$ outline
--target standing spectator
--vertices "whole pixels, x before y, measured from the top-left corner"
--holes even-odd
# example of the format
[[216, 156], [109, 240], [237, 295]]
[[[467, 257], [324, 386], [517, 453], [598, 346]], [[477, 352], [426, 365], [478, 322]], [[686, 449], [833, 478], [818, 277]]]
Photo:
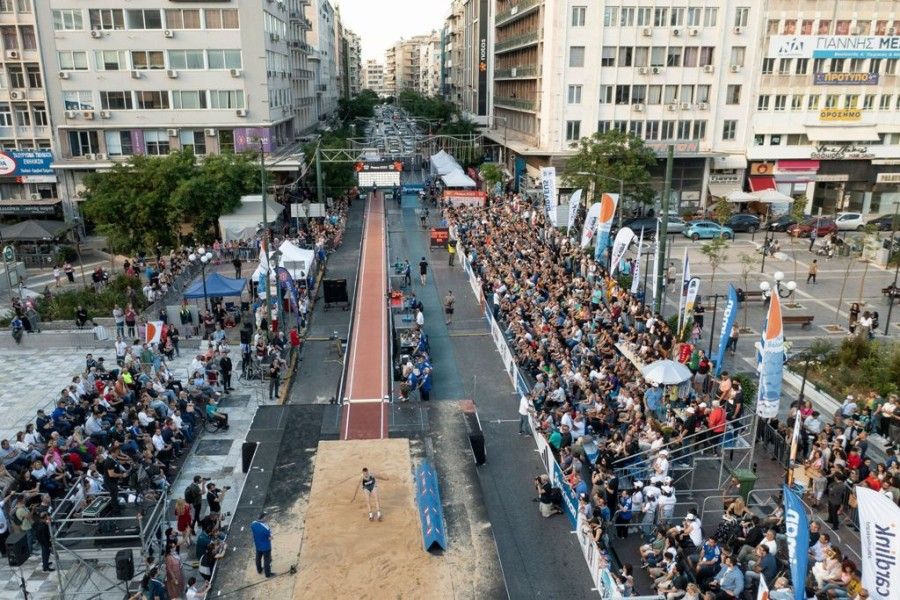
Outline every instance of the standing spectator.
[[203, 600], [206, 595], [208, 584], [204, 583], [198, 585], [196, 577], [190, 577], [188, 580], [188, 587], [185, 593], [185, 600]]
[[237, 256], [233, 259], [232, 263], [234, 267], [235, 277], [237, 279], [241, 278], [242, 268], [242, 263], [241, 258]]
[[269, 399], [272, 401], [279, 392], [280, 387], [281, 359], [277, 357], [274, 357], [268, 371], [270, 380], [269, 387]]
[[271, 570], [272, 535], [271, 530], [266, 522], [266, 512], [261, 512], [257, 520], [253, 521], [250, 526], [253, 536], [256, 553], [255, 558], [256, 569], [258, 574], [264, 574], [268, 578], [274, 575]]
[[732, 356], [736, 355], [735, 354], [740, 332], [738, 325], [735, 322], [732, 326], [726, 348], [728, 350], [730, 350]]
[[813, 253], [814, 245], [818, 235], [817, 224], [812, 227], [810, 233], [810, 237], [809, 235], [810, 242], [808, 250]]
[[41, 548], [41, 555], [42, 567], [44, 572], [50, 572], [54, 571], [50, 558], [51, 553], [52, 539], [50, 527], [51, 521], [49, 513], [44, 512], [40, 515], [39, 520], [34, 527], [34, 536]]
[[114, 320], [116, 331], [116, 335], [121, 338], [125, 336], [125, 313], [123, 309], [117, 304], [115, 304], [112, 313]]
[[134, 340], [137, 336], [136, 324], [137, 322], [137, 314], [130, 302], [126, 308], [124, 313], [127, 337]]
[[191, 532], [196, 533], [195, 526], [199, 523], [202, 506], [203, 493], [202, 488], [203, 478], [199, 475], [195, 475], [192, 482], [185, 490], [184, 496], [185, 502], [191, 506], [192, 510]]
[[817, 271], [818, 271], [817, 259], [813, 259], [813, 260], [808, 269], [808, 276], [806, 282], [808, 285], [811, 280], [813, 284], [816, 284]]
[[61, 283], [62, 271], [58, 263], [53, 270], [53, 274], [55, 285], [57, 288], [61, 287]]
[[224, 392], [227, 393], [232, 390], [231, 381], [233, 368], [233, 364], [229, 356], [229, 351], [227, 348], [223, 350], [223, 355], [219, 361], [219, 366], [222, 373], [222, 379]]
[[446, 324], [451, 326], [454, 312], [455, 299], [452, 290], [448, 290], [448, 292], [444, 298], [444, 307], [446, 315]]
[[839, 530], [840, 520], [839, 515], [844, 511], [849, 499], [849, 489], [845, 483], [844, 477], [840, 474], [836, 474], [834, 478], [828, 485], [826, 489], [826, 494], [828, 506], [828, 521], [834, 531]]
[[448, 252], [449, 260], [449, 266], [454, 266], [455, 259], [457, 250], [456, 249], [456, 240], [448, 240], [447, 248]]
[[214, 483], [211, 482], [207, 484], [207, 492], [206, 497], [209, 508], [209, 516], [217, 518], [221, 515], [221, 503], [224, 499], [225, 494], [230, 488], [230, 486], [226, 486], [222, 489], [217, 488]]
[[426, 285], [427, 277], [428, 263], [423, 255], [419, 263], [420, 276], [419, 279], [422, 286]]
[[522, 394], [520, 401], [518, 412], [520, 416], [519, 427], [519, 435], [529, 435], [531, 432], [529, 415], [534, 411], [532, 403], [528, 397]]
[[65, 274], [67, 278], [69, 283], [74, 283], [74, 269], [70, 262], [66, 261], [63, 268]]
[[403, 271], [404, 283], [404, 287], [411, 287], [411, 265], [408, 258], [404, 259]]
[[176, 528], [181, 537], [181, 543], [188, 547], [192, 542], [192, 511], [191, 506], [183, 497], [176, 500], [175, 510], [176, 518]]
[[182, 562], [177, 545], [170, 542], [167, 545], [165, 557], [166, 588], [169, 598], [173, 599], [180, 598], [184, 595], [185, 587], [185, 580]]
[[860, 310], [859, 304], [854, 302], [851, 305], [849, 312], [849, 316], [848, 327], [850, 334], [854, 334], [856, 331]]

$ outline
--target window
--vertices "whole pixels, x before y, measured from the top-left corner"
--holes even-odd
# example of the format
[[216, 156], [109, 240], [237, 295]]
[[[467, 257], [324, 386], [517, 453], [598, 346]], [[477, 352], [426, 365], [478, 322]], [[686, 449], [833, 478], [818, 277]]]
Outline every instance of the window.
[[690, 46], [684, 48], [683, 65], [685, 67], [696, 67], [698, 63], [699, 49], [698, 47]]
[[200, 9], [165, 9], [165, 20], [167, 29], [201, 29]]
[[0, 126], [9, 127], [13, 125], [13, 119], [11, 110], [9, 104], [5, 103], [0, 103]]
[[59, 71], [87, 71], [87, 52], [76, 50], [61, 50], [55, 54], [59, 60]]
[[95, 66], [98, 71], [111, 71], [128, 70], [127, 57], [127, 51], [121, 51], [111, 50], [109, 51], [95, 51]]
[[740, 103], [741, 89], [741, 85], [728, 85], [726, 89], [726, 104], [731, 105], [736, 105]]
[[757, 111], [764, 111], [769, 110], [770, 100], [770, 95], [759, 95], [757, 101]]
[[101, 109], [106, 110], [130, 110], [134, 108], [132, 94], [130, 91], [100, 91]]
[[651, 50], [650, 66], [660, 67], [664, 66], [666, 58], [666, 47], [652, 47]]
[[52, 11], [53, 25], [54, 30], [60, 31], [75, 30], [83, 30], [83, 22], [82, 11], [79, 9], [60, 9]]
[[234, 134], [233, 130], [219, 130], [218, 135], [218, 144], [220, 153], [234, 153]]
[[684, 25], [685, 9], [684, 7], [672, 7], [671, 9], [669, 22], [670, 26], [675, 27], [680, 27]]
[[27, 104], [15, 104], [13, 107], [16, 125], [20, 127], [31, 127], [31, 114]]
[[848, 71], [852, 73], [865, 72], [869, 72], [865, 67], [865, 59], [850, 59]]
[[643, 85], [634, 85], [631, 90], [632, 102], [634, 104], [638, 104], [645, 103], [646, 99], [647, 90], [647, 86]]
[[92, 30], [124, 30], [124, 25], [123, 12], [119, 9], [89, 9], [89, 22]]
[[618, 51], [618, 63], [620, 67], [629, 67], [633, 66], [633, 48], [629, 46], [625, 47], [620, 47]]
[[869, 72], [874, 73], [880, 73], [881, 67], [882, 59], [872, 58], [870, 62]]
[[23, 13], [31, 13], [32, 11], [31, 0], [17, 0], [16, 3], [18, 12]]
[[647, 104], [656, 105], [660, 104], [662, 100], [662, 85], [650, 85], [648, 89], [648, 99]]
[[616, 85], [615, 94], [615, 103], [619, 105], [625, 105], [630, 104], [630, 85]]
[[710, 97], [710, 93], [711, 85], [697, 85], [697, 103], [709, 103]]
[[680, 101], [683, 103], [692, 103], [693, 99], [694, 85], [682, 85], [680, 89]]
[[19, 48], [18, 38], [16, 29], [13, 25], [8, 27], [0, 27], [0, 37], [2, 37], [3, 45], [6, 50], [14, 50]]
[[746, 7], [736, 7], [734, 26], [737, 27], [747, 27], [749, 22], [749, 18], [750, 8]]
[[239, 29], [239, 19], [237, 9], [205, 9], [205, 25], [206, 29]]
[[598, 133], [602, 134], [608, 132], [611, 128], [611, 121], [598, 121]]
[[774, 111], [784, 111], [786, 106], [787, 100], [787, 95], [780, 94], [775, 96], [774, 107]]
[[874, 108], [875, 100], [876, 96], [873, 94], [866, 94], [863, 99], [863, 103], [862, 108], [865, 110], [870, 110]]
[[614, 86], [610, 85], [600, 85], [599, 102], [601, 104], [611, 104], [613, 101]]
[[706, 135], [706, 131], [707, 121], [693, 121], [693, 132], [692, 139], [697, 140], [701, 140], [705, 139]]
[[779, 59], [778, 73], [781, 75], [786, 75], [790, 74], [791, 66], [792, 59]]
[[678, 85], [665, 85], [663, 89], [664, 89], [663, 103], [668, 104], [674, 103], [678, 101]]
[[71, 155], [76, 157], [90, 154], [94, 154], [100, 151], [98, 136], [96, 131], [80, 130], [69, 131], [69, 147]]
[[698, 27], [701, 25], [701, 21], [702, 9], [698, 7], [688, 7], [687, 12], [687, 27]]
[[648, 56], [649, 48], [647, 47], [639, 46], [634, 48], [634, 67], [643, 67], [648, 65]]
[[858, 108], [859, 102], [859, 94], [849, 94], [845, 97], [844, 104], [844, 108], [850, 109], [854, 109]]
[[655, 7], [653, 15], [654, 13], [653, 25], [657, 27], [664, 27], [667, 25], [667, 21], [668, 9], [664, 7]]
[[618, 24], [617, 20], [618, 14], [618, 7], [610, 7], [608, 6], [604, 8], [604, 19], [603, 23], [604, 27], [614, 27]]
[[[601, 67], [614, 67], [616, 59], [616, 48], [609, 46], [604, 46], [601, 50]], [[572, 66], [583, 66], [583, 58], [582, 60], [582, 64], [576, 65], [569, 65]]]
[[135, 91], [136, 108], [146, 110], [158, 110], [170, 108], [168, 92], [162, 91]]
[[677, 127], [677, 135], [676, 139], [685, 140], [690, 139], [691, 121], [679, 121]]
[[837, 108], [840, 96], [836, 94], [829, 94], [825, 96], [825, 108]]
[[49, 126], [49, 117], [46, 108], [43, 104], [32, 104], [32, 118], [35, 127], [45, 127]]
[[890, 110], [891, 108], [892, 95], [888, 94], [883, 94], [880, 99], [879, 106], [879, 110]]
[[820, 94], [810, 94], [807, 98], [807, 110], [818, 110], [820, 102]]
[[815, 58], [813, 61], [813, 73], [821, 73], [827, 71], [827, 63], [828, 59], [819, 58]]
[[659, 139], [659, 131], [660, 125], [659, 121], [647, 121], [645, 131], [646, 129], [645, 139], [650, 140], [655, 140]]
[[207, 50], [208, 69], [238, 69], [242, 68], [242, 59], [240, 50]]
[[885, 69], [884, 73], [887, 75], [897, 74], [897, 67], [899, 59], [885, 59]]
[[21, 65], [13, 64], [7, 64], [7, 74], [9, 86], [12, 89], [22, 89], [26, 87], [24, 73]]
[[19, 27], [20, 34], [22, 39], [22, 45], [24, 50], [36, 50], [37, 48], [35, 35], [33, 26], [28, 25], [24, 25]]
[[171, 69], [190, 70], [195, 70], [204, 69], [204, 52], [201, 50], [168, 50], [168, 56], [169, 66]]
[[0, 0], [0, 13], [12, 13], [14, 10], [14, 4], [13, 0]]
[[649, 7], [638, 7], [637, 10], [636, 26], [642, 27], [650, 25], [651, 21], [652, 9]]
[[617, 120], [613, 122], [613, 129], [622, 133], [626, 133], [627, 129], [627, 121], [621, 120]]
[[164, 55], [162, 51], [131, 51], [132, 68], [137, 70], [158, 69], [165, 69]]
[[569, 67], [583, 67], [584, 63], [585, 47], [583, 46], [570, 46]]
[[797, 58], [795, 66], [795, 74], [800, 75], [804, 75], [807, 73], [809, 64], [809, 59], [805, 58]]
[[725, 120], [723, 123], [723, 127], [722, 140], [727, 141], [733, 140], [736, 138], [737, 122], [736, 120]]
[[133, 155], [133, 145], [131, 131], [126, 130], [120, 131], [105, 131], [106, 148], [108, 156], [128, 156]]
[[172, 92], [172, 108], [188, 110], [193, 109], [203, 109], [207, 108], [207, 99], [205, 91], [191, 91], [177, 90]]
[[28, 82], [28, 87], [34, 89], [39, 89], [43, 87], [42, 82], [40, 67], [37, 65], [28, 64], [30, 65], [26, 65], [26, 75]]
[[704, 10], [704, 27], [715, 27], [717, 22], [718, 7], [705, 7]]
[[699, 66], [704, 67], [702, 66], [712, 65], [714, 60], [714, 47], [708, 46], [710, 47], [701, 47], [700, 52]]
[[736, 46], [731, 48], [731, 60], [730, 64], [736, 66], [743, 67], [745, 63], [746, 47], [740, 46]]
[[575, 141], [580, 139], [580, 120], [570, 120], [566, 122], [566, 141]]
[[662, 122], [661, 133], [660, 140], [670, 140], [674, 139], [675, 131], [675, 121], [664, 120]]
[[680, 67], [681, 65], [682, 53], [683, 47], [673, 47], [668, 48], [666, 63], [667, 66], [674, 67]]
[[643, 122], [639, 121], [631, 121], [629, 124], [629, 128], [628, 130], [629, 134], [639, 138], [642, 136], [643, 130]]
[[206, 138], [203, 130], [181, 130], [179, 134], [179, 142], [182, 149], [191, 149], [195, 155], [202, 155], [206, 154]]
[[165, 155], [169, 153], [170, 149], [170, 144], [167, 130], [144, 130], [143, 134], [145, 150], [147, 155]]
[[582, 89], [582, 85], [568, 85], [568, 104], [581, 104]]
[[620, 12], [619, 26], [624, 27], [630, 27], [634, 25], [635, 19], [635, 7], [621, 7]]
[[774, 134], [770, 136], [770, 145], [774, 145], [776, 146], [781, 145], [782, 140], [782, 136], [777, 134]]
[[773, 73], [775, 60], [774, 58], [764, 58], [762, 62], [762, 75], [769, 75]]
[[798, 111], [802, 110], [803, 102], [803, 94], [796, 94], [791, 97], [791, 111]]
[[769, 34], [777, 34], [779, 29], [779, 19], [769, 19], [767, 22], [766, 32]]
[[128, 29], [139, 30], [155, 30], [162, 29], [162, 19], [160, 10], [156, 9], [141, 10], [139, 9], [129, 9], [125, 11], [126, 15], [126, 20]]
[[210, 90], [210, 109], [237, 109], [244, 108], [244, 95], [242, 90]]
[[764, 145], [765, 141], [765, 135], [761, 134], [755, 134], [754, 137], [754, 144], [755, 146], [759, 146]]
[[844, 70], [845, 59], [834, 58], [831, 62], [831, 72], [843, 72]]
[[70, 111], [92, 111], [95, 107], [91, 91], [63, 91], [63, 97], [65, 110]]

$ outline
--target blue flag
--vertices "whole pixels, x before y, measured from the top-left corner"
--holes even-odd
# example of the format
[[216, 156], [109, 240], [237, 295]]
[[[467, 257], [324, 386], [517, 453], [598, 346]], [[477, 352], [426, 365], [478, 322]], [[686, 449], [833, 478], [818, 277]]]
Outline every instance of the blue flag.
[[784, 485], [783, 488], [788, 556], [795, 600], [806, 600], [805, 585], [808, 566], [809, 538], [809, 530], [808, 519], [801, 501], [788, 485]]
[[736, 291], [733, 286], [729, 283], [728, 297], [724, 310], [722, 327], [720, 333], [718, 349], [715, 359], [715, 377], [719, 377], [722, 370], [725, 353], [731, 329], [735, 322], [739, 306]]

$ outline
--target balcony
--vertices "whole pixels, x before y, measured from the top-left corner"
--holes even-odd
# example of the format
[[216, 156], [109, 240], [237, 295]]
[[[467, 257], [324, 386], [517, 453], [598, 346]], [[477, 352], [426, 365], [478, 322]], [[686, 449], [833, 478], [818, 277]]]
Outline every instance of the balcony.
[[536, 107], [536, 102], [533, 100], [521, 99], [517, 98], [499, 97], [495, 96], [494, 101], [495, 105], [515, 109], [531, 111], [534, 111]]
[[515, 67], [499, 69], [495, 68], [494, 75], [494, 79], [534, 78], [536, 78], [538, 74], [538, 69], [537, 65], [524, 65]]
[[539, 34], [539, 30], [529, 32], [508, 38], [495, 43], [495, 53], [503, 52], [526, 46], [532, 45], [538, 43]]
[[502, 11], [496, 14], [495, 19], [495, 26], [499, 27], [516, 20], [532, 12], [538, 8], [543, 0], [522, 0], [507, 10]]

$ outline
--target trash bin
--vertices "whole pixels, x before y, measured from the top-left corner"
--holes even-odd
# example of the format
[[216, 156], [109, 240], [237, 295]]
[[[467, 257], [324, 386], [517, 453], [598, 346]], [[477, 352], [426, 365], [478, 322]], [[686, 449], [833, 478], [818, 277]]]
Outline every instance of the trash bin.
[[746, 502], [748, 499], [749, 494], [753, 489], [757, 480], [757, 475], [752, 471], [748, 469], [738, 469], [733, 472], [734, 478], [738, 480], [739, 486], [739, 492], [741, 496]]

